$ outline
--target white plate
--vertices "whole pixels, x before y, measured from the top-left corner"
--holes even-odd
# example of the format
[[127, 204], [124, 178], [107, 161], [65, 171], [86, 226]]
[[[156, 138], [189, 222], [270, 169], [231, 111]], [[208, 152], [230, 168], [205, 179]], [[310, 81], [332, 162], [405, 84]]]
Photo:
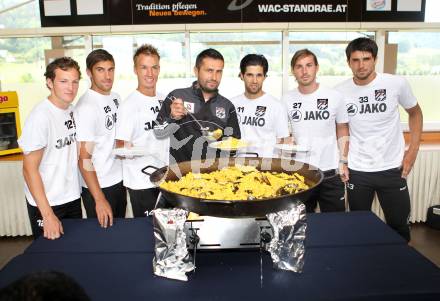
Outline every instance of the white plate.
[[133, 147], [129, 148], [116, 148], [112, 150], [112, 154], [117, 156], [124, 157], [132, 157], [145, 156], [149, 154], [149, 152], [147, 148], [145, 147]]
[[285, 144], [275, 144], [274, 147], [282, 151], [289, 152], [307, 152], [310, 150], [309, 147], [303, 145]]

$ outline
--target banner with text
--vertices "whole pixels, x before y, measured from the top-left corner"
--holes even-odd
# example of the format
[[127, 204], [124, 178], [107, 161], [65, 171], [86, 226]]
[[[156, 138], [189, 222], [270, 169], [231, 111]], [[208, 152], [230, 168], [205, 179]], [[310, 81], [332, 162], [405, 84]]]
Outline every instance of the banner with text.
[[424, 22], [425, 0], [185, 0], [44, 0], [40, 0], [40, 10], [42, 27], [51, 26], [122, 25], [145, 24], [179, 24], [202, 23], [238, 23], [261, 22]]

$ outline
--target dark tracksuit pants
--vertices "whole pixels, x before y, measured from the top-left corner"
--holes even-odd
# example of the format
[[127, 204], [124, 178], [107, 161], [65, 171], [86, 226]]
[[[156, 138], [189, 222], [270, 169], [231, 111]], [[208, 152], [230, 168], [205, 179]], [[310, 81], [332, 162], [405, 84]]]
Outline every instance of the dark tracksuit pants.
[[315, 188], [310, 196], [305, 203], [306, 207], [306, 212], [310, 213], [315, 211], [318, 201], [319, 203], [321, 213], [322, 212], [332, 212], [345, 211], [345, 187], [339, 176], [335, 170], [324, 171], [324, 179], [319, 186]]
[[[54, 213], [58, 219], [71, 218], [82, 218], [81, 201], [82, 200], [78, 199], [61, 205], [51, 206]], [[34, 239], [38, 238], [43, 232], [42, 221], [43, 219], [39, 210], [38, 207], [30, 205], [26, 200], [27, 205], [28, 213], [30, 220], [31, 227]]]
[[401, 168], [395, 168], [376, 172], [363, 172], [349, 169], [350, 179], [347, 185], [347, 190], [349, 206], [351, 211], [362, 210], [371, 210], [372, 203], [374, 198], [374, 193], [376, 192], [386, 220], [387, 224], [396, 231], [408, 241], [410, 240], [409, 216], [410, 216], [410, 199], [406, 179], [401, 178]]
[[[113, 213], [113, 217], [119, 218], [123, 218], [125, 217], [127, 201], [126, 189], [121, 181], [114, 185], [108, 187], [102, 188], [102, 191], [110, 205]], [[96, 218], [97, 216], [95, 206], [95, 202], [88, 188], [83, 187], [81, 195], [85, 210], [88, 218]]]

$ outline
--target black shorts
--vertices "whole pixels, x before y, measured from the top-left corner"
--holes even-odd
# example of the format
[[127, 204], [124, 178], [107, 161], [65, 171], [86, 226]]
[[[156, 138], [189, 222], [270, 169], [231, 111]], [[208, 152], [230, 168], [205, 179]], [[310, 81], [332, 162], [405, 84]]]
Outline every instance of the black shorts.
[[[121, 218], [125, 217], [126, 211], [127, 199], [127, 195], [126, 188], [123, 186], [122, 181], [114, 185], [107, 187], [101, 189], [110, 205], [112, 210], [113, 216], [117, 218]], [[85, 210], [88, 218], [96, 218], [97, 216], [95, 206], [95, 202], [88, 188], [83, 187], [81, 195]]]
[[[51, 206], [52, 209], [59, 220], [69, 218], [82, 218], [81, 201], [82, 200], [78, 199], [61, 205]], [[32, 231], [35, 240], [39, 236], [43, 233], [42, 221], [43, 219], [39, 210], [38, 207], [30, 205], [26, 200], [28, 212], [29, 217]]]
[[319, 204], [320, 212], [332, 212], [345, 211], [345, 189], [344, 184], [335, 170], [324, 171], [324, 179], [319, 186], [314, 189], [309, 197], [305, 203], [307, 213], [314, 212], [318, 202]]
[[142, 189], [136, 190], [127, 188], [130, 197], [130, 201], [132, 206], [133, 214], [134, 217], [143, 217], [147, 215], [150, 211], [154, 209], [156, 204], [159, 193], [160, 192], [158, 188]]

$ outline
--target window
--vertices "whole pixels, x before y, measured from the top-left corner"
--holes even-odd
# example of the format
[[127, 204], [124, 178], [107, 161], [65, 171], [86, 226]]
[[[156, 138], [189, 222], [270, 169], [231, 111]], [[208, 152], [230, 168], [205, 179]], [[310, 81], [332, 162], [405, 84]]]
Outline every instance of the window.
[[[396, 74], [404, 76], [410, 83], [413, 91], [423, 111], [425, 122], [440, 122], [440, 118], [437, 95], [434, 88], [440, 86], [440, 32], [389, 32], [388, 43], [394, 43], [398, 45], [397, 64]], [[401, 120], [407, 123], [408, 115], [401, 109]], [[430, 129], [429, 124], [424, 128]]]
[[17, 91], [19, 101], [19, 105], [22, 124], [24, 119], [32, 109], [34, 105], [47, 96], [47, 90], [44, 85], [45, 60], [44, 53], [44, 49], [49, 49], [51, 46], [50, 38], [8, 38], [6, 39], [0, 39], [0, 75], [1, 89], [4, 91]]
[[[114, 55], [116, 63], [116, 74], [114, 88], [124, 99], [137, 87], [137, 81], [133, 71], [132, 53], [142, 44], [149, 43], [157, 47], [161, 56], [161, 71], [157, 91], [166, 94], [175, 89], [189, 86], [194, 79], [193, 68], [197, 54], [207, 48], [214, 48], [220, 51], [225, 59], [225, 66], [220, 93], [227, 97], [232, 97], [244, 92], [244, 85], [238, 77], [240, 60], [248, 53], [257, 53], [265, 55], [269, 62], [268, 76], [263, 89], [279, 99], [284, 91], [296, 88], [296, 83], [290, 72], [290, 61], [295, 51], [306, 47], [317, 55], [320, 66], [317, 80], [326, 86], [331, 87], [351, 76], [351, 71], [346, 63], [345, 48], [349, 41], [360, 36], [375, 37], [375, 32], [356, 32], [352, 31], [328, 32], [303, 32], [291, 31], [286, 38], [281, 29], [276, 31], [239, 31], [219, 32], [200, 32], [186, 31], [161, 33], [96, 35], [91, 36], [91, 44], [87, 36], [40, 37], [0, 38], [0, 82], [3, 90], [16, 90], [19, 94], [21, 116], [23, 121], [35, 104], [47, 96], [48, 92], [44, 84], [45, 56], [46, 50], [63, 49], [63, 55], [71, 56], [79, 62], [83, 76], [78, 94], [81, 95], [90, 85], [85, 70], [85, 59], [90, 49], [104, 48]], [[399, 32], [388, 32], [388, 43], [398, 44], [397, 73], [406, 77], [409, 81], [424, 113], [425, 129], [440, 129], [440, 119], [433, 89], [440, 84], [440, 32]], [[283, 62], [283, 45], [288, 45], [286, 61]], [[401, 118], [403, 122], [407, 122], [407, 114], [402, 110]], [[282, 70], [287, 70], [285, 75]]]
[[[320, 68], [317, 76], [319, 82], [328, 87], [332, 87], [341, 82], [352, 75], [351, 71], [347, 65], [345, 51], [347, 44], [352, 40], [359, 37], [369, 37], [374, 38], [374, 33], [370, 32], [289, 32], [289, 61], [287, 63], [290, 72], [290, 61], [296, 51], [306, 48], [313, 52], [317, 57]], [[294, 78], [289, 72], [288, 90], [296, 88], [296, 83]]]
[[251, 53], [262, 54], [267, 58], [269, 65], [268, 78], [265, 80], [263, 88], [266, 92], [280, 99], [282, 90], [282, 57], [281, 32], [237, 32], [205, 33], [191, 33], [191, 66], [194, 66], [196, 56], [203, 50], [207, 48], [213, 48], [221, 52], [225, 60], [225, 67], [221, 84], [219, 88], [221, 94], [227, 97], [233, 97], [244, 92], [244, 85], [238, 77], [240, 70], [240, 60], [247, 54]]
[[116, 72], [114, 86], [114, 91], [118, 92], [123, 99], [136, 89], [137, 85], [137, 80], [133, 70], [133, 56], [137, 48], [143, 44], [151, 44], [157, 48], [161, 57], [160, 62], [161, 67], [157, 89], [159, 93], [167, 94], [173, 89], [188, 86], [188, 81], [186, 78], [186, 50], [184, 43], [184, 33], [162, 33], [158, 34], [128, 35], [100, 36], [93, 36], [93, 49], [103, 48], [110, 52], [113, 56], [116, 64], [115, 68]]
[[426, 0], [425, 13], [425, 22], [440, 22], [440, 14], [438, 13], [440, 9], [440, 1], [436, 0]]
[[[52, 37], [39, 37], [37, 38], [6, 38], [0, 39], [0, 67], [1, 71], [0, 75], [1, 89], [4, 91], [17, 91], [21, 118], [21, 124], [35, 105], [48, 96], [49, 93], [45, 85], [44, 73], [46, 68], [45, 55], [45, 51], [52, 49]], [[63, 50], [64, 55], [73, 57], [79, 63], [83, 78], [87, 76], [85, 71], [84, 42], [84, 38], [76, 36], [67, 36], [63, 37], [54, 37], [53, 39], [59, 39]], [[79, 92], [83, 91], [88, 87], [86, 81], [81, 81]]]
[[2, 0], [0, 3], [0, 11], [4, 11], [0, 16], [0, 29], [5, 28], [11, 29], [20, 28], [38, 28], [41, 26], [40, 17], [39, 5], [38, 1], [11, 0]]

